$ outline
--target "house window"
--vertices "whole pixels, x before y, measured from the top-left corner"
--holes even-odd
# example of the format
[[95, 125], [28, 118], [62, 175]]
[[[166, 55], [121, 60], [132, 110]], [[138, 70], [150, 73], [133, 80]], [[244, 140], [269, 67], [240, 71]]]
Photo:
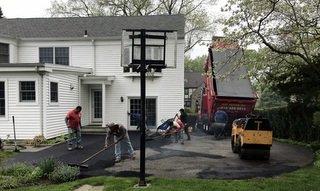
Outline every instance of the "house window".
[[39, 54], [40, 58], [39, 59], [40, 63], [53, 63], [53, 48], [39, 48]]
[[50, 82], [50, 101], [53, 102], [58, 102], [58, 83], [54, 82]]
[[35, 83], [35, 81], [21, 81], [19, 82], [20, 96], [20, 102], [35, 102], [36, 98]]
[[5, 82], [1, 81], [3, 82], [0, 81], [0, 116], [5, 116]]
[[69, 65], [69, 48], [67, 47], [56, 47], [55, 50], [55, 62], [56, 64], [65, 65]]
[[[155, 127], [156, 125], [156, 99], [154, 98], [150, 98], [146, 99], [146, 123], [149, 128]], [[140, 99], [130, 99], [130, 113], [136, 113], [140, 114], [141, 113], [140, 104], [141, 104]], [[137, 126], [138, 124], [138, 122], [131, 117], [130, 118], [130, 126]]]
[[61, 65], [69, 65], [69, 47], [54, 47], [56, 48], [50, 47], [42, 47], [40, 48], [39, 49], [39, 62], [42, 63], [53, 63]]
[[9, 63], [9, 44], [1, 43], [0, 44], [0, 63]]

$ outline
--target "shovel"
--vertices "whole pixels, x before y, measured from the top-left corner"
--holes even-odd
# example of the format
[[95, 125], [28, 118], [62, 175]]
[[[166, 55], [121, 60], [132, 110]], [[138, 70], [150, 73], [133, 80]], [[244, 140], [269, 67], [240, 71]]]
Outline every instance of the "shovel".
[[79, 163], [70, 163], [67, 165], [72, 166], [76, 166], [82, 168], [88, 168], [88, 165], [84, 163], [86, 163], [101, 153], [106, 150], [110, 148], [119, 142], [123, 139], [123, 137], [119, 139], [115, 142], [107, 146], [108, 147], [103, 147], [103, 148], [92, 155], [90, 156], [86, 159]]

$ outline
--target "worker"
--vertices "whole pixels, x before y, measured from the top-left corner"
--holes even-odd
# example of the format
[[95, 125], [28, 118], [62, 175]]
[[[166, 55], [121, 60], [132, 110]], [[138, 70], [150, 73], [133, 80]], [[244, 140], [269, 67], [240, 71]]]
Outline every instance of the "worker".
[[66, 125], [67, 125], [69, 138], [67, 142], [68, 144], [68, 150], [71, 151], [76, 148], [79, 149], [83, 149], [83, 147], [81, 144], [81, 112], [82, 108], [81, 106], [77, 106], [76, 108], [68, 112], [65, 118], [65, 121]]
[[215, 122], [214, 124], [215, 134], [214, 132], [216, 138], [223, 136], [226, 130], [226, 126], [228, 122], [228, 116], [226, 112], [222, 110], [217, 110], [214, 117]]
[[182, 107], [179, 111], [180, 113], [179, 118], [184, 125], [184, 132], [185, 132], [187, 136], [187, 140], [191, 140], [190, 133], [189, 134], [189, 129], [188, 129], [189, 127], [187, 123], [188, 121], [188, 116], [184, 109]]
[[175, 136], [175, 141], [177, 144], [180, 140], [181, 144], [184, 144], [183, 135], [184, 128], [184, 124], [182, 122], [177, 116], [177, 114], [173, 121], [169, 121], [170, 129], [169, 131], [174, 132]]
[[133, 160], [135, 159], [135, 155], [129, 136], [127, 130], [123, 125], [114, 123], [109, 123], [111, 124], [107, 124], [107, 133], [106, 137], [105, 146], [107, 147], [112, 144], [112, 140], [113, 138], [113, 142], [121, 140], [116, 144], [115, 145], [115, 163], [117, 163], [121, 162], [121, 145], [122, 143], [124, 147], [125, 145], [125, 151], [129, 154], [129, 158]]
[[[137, 130], [140, 130], [141, 122], [141, 114], [139, 113], [128, 113], [130, 112], [127, 113], [131, 118], [137, 125]], [[150, 129], [147, 127], [147, 115], [145, 118], [146, 123], [145, 124], [145, 130], [147, 134], [151, 133]]]

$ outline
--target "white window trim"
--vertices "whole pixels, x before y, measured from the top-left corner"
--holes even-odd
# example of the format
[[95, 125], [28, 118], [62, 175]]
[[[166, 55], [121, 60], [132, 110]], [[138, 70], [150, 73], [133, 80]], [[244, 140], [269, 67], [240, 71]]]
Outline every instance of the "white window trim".
[[8, 80], [5, 78], [0, 78], [0, 81], [5, 83], [4, 88], [5, 86], [5, 115], [0, 116], [0, 121], [5, 121], [9, 120], [9, 113], [8, 115], [9, 110], [9, 106], [8, 93]]
[[[49, 85], [48, 83], [49, 89], [48, 87], [49, 91], [49, 96], [48, 94], [49, 101], [49, 105], [53, 105], [55, 106], [59, 105], [60, 99], [60, 92], [59, 88], [60, 84], [59, 81], [55, 80], [49, 80]], [[58, 85], [58, 102], [52, 102], [51, 99], [51, 82], [59, 84]]]
[[[159, 103], [158, 103], [159, 101], [158, 96], [146, 96], [146, 99], [155, 99], [156, 101], [156, 114], [155, 119], [156, 117], [156, 122], [155, 126], [156, 128], [158, 127], [158, 123], [159, 109]], [[130, 112], [130, 99], [140, 99], [140, 96], [127, 96], [127, 112]], [[130, 117], [131, 116], [127, 115], [127, 125], [131, 130], [134, 129], [134, 130], [138, 127], [136, 126], [131, 126], [130, 123]]]
[[[50, 64], [62, 66], [71, 66], [71, 47], [69, 46], [39, 46], [38, 49], [38, 60], [40, 64], [40, 48], [52, 48], [53, 50], [53, 63], [47, 63]], [[69, 50], [69, 55], [68, 60], [69, 64], [67, 65], [56, 64], [55, 55], [55, 48], [68, 48]]]
[[[38, 79], [34, 78], [22, 78], [17, 81], [17, 93], [18, 91], [17, 97], [17, 101], [18, 105], [30, 105], [34, 106], [39, 104], [39, 89], [38, 84], [39, 86]], [[35, 83], [35, 94], [36, 98], [35, 101], [20, 101], [20, 82], [24, 82], [22, 81], [34, 81]]]

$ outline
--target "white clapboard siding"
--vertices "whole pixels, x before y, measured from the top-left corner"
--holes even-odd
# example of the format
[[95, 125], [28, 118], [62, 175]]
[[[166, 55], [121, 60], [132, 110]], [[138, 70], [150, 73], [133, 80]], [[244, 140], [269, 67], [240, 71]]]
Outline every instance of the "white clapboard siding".
[[[67, 133], [67, 129], [65, 123], [65, 117], [68, 111], [72, 110], [78, 105], [79, 93], [79, 83], [77, 74], [61, 73], [54, 73], [47, 74], [45, 78], [46, 88], [46, 92], [49, 92], [46, 97], [46, 107], [45, 137], [48, 138], [56, 137]], [[52, 103], [50, 100], [50, 82], [58, 82], [58, 103]], [[73, 87], [73, 89], [70, 88]]]
[[[15, 116], [16, 128], [16, 133], [17, 139], [31, 139], [35, 136], [41, 134], [40, 117], [39, 92], [39, 86], [40, 78], [38, 74], [34, 73], [30, 74], [26, 73], [1, 73], [0, 81], [6, 81], [6, 92], [7, 112], [5, 117], [0, 119], [0, 138], [6, 138], [8, 134], [12, 140], [14, 136], [13, 131], [12, 116]], [[19, 101], [19, 81], [36, 81], [36, 102], [31, 103], [24, 103]]]
[[[115, 75], [116, 77], [112, 85], [106, 87], [106, 118], [107, 122], [116, 122], [129, 125], [129, 119], [126, 113], [129, 111], [129, 98], [138, 97], [140, 96], [140, 79], [137, 77], [134, 78], [125, 76], [122, 71], [122, 68], [119, 66], [121, 58], [119, 54], [120, 50], [120, 45], [115, 43], [111, 45], [105, 45], [97, 48], [97, 55], [99, 55], [97, 62], [97, 75]], [[178, 110], [183, 107], [184, 83], [184, 56], [183, 49], [184, 45], [182, 41], [178, 46], [177, 68], [173, 69], [163, 69], [161, 77], [152, 79], [147, 78], [147, 84], [146, 93], [147, 97], [157, 98], [157, 125], [160, 125], [162, 119], [167, 119], [173, 117]], [[120, 97], [124, 97], [124, 102], [120, 102]], [[169, 59], [173, 55], [167, 55]]]
[[85, 126], [90, 124], [90, 95], [89, 93], [90, 91], [88, 86], [90, 85], [83, 84], [82, 86], [81, 84], [81, 103], [83, 116], [82, 114], [82, 126]]

